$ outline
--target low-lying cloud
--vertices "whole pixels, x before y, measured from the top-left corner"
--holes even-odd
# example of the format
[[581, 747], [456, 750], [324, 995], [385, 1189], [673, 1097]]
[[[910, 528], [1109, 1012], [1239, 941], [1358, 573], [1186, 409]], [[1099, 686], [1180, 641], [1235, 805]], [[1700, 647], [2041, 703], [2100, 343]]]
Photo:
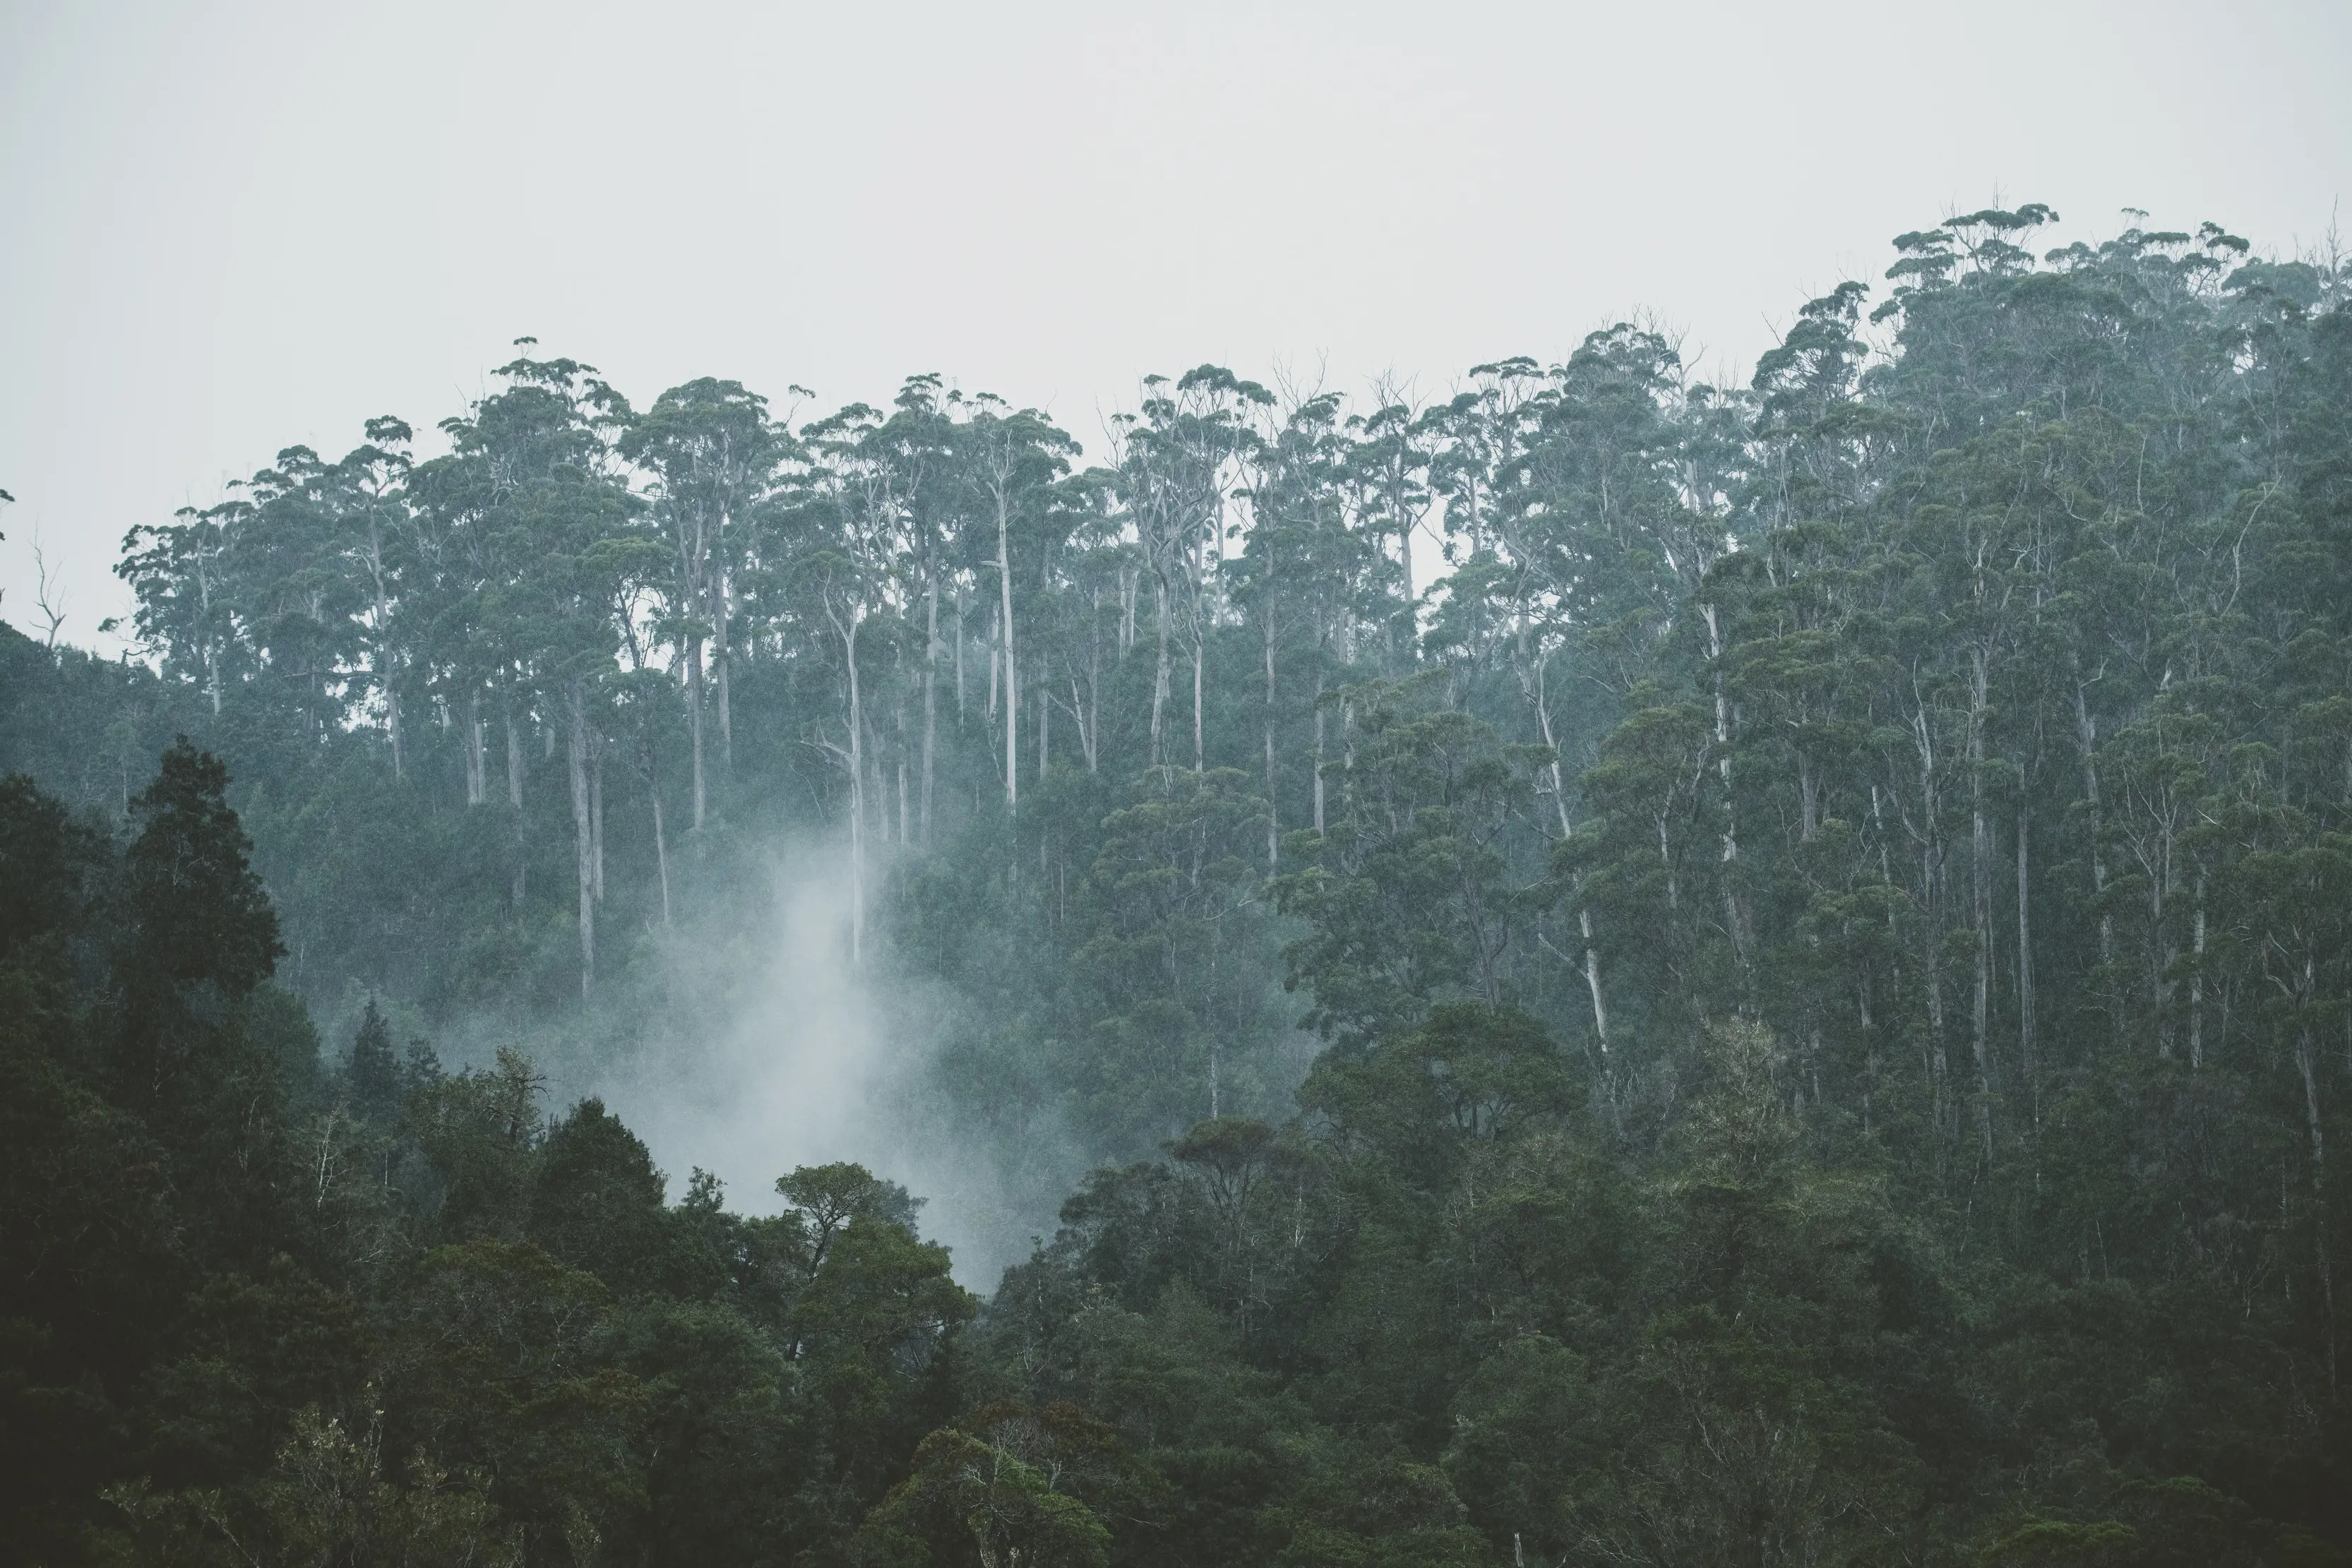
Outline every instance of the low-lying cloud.
[[922, 1233], [952, 1248], [956, 1278], [969, 1288], [988, 1291], [1054, 1218], [1050, 1197], [1010, 1191], [999, 1153], [961, 1135], [929, 1091], [944, 1004], [850, 962], [848, 861], [837, 843], [793, 847], [777, 854], [770, 915], [714, 942], [685, 941], [673, 946], [669, 990], [680, 1001], [649, 1024], [640, 1051], [598, 1074], [592, 1087], [646, 1142], [678, 1192], [692, 1167], [709, 1170], [726, 1182], [730, 1207], [745, 1213], [776, 1212], [775, 1177], [799, 1166], [853, 1160], [924, 1197]]

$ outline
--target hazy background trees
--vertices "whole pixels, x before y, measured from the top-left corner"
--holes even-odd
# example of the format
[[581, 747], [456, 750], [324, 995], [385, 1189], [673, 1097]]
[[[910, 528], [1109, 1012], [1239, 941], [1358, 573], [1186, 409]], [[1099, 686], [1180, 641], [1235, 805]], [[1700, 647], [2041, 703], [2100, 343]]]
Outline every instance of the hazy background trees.
[[[1888, 290], [1847, 282], [1808, 306], [1744, 387], [1700, 383], [1654, 323], [1600, 329], [1560, 361], [1496, 361], [1444, 394], [1261, 386], [1216, 365], [1151, 379], [1093, 449], [1034, 412], [917, 375], [890, 404], [808, 416], [728, 381], [691, 381], [636, 409], [584, 364], [520, 357], [429, 455], [389, 416], [341, 459], [291, 447], [219, 504], [134, 529], [122, 557], [152, 667], [5, 640], [7, 832], [26, 1239], [74, 1214], [73, 1265], [25, 1286], [26, 1388], [104, 1390], [51, 1424], [23, 1518], [143, 1475], [106, 1526], [166, 1542], [301, 1529], [300, 1475], [348, 1474], [381, 1515], [541, 1562], [766, 1538], [778, 1560], [1367, 1561], [1859, 1562], [1961, 1550], [2002, 1561], [2146, 1560], [2172, 1540], [2258, 1562], [2342, 1542], [2342, 1146], [2352, 1061], [2352, 345], [2339, 265], [2269, 259], [2214, 225], [2034, 254], [2035, 205], [1969, 214], [1897, 239]], [[761, 857], [793, 833], [838, 846], [849, 898], [840, 956], [878, 989], [940, 999], [915, 1102], [990, 1164], [1036, 1229], [1073, 1169], [1098, 1166], [978, 1321], [903, 1191], [848, 1166], [784, 1177], [781, 1218], [730, 1216], [709, 1177], [666, 1187], [642, 1145], [593, 1098], [548, 1119], [542, 1073], [579, 1083], [712, 1018], [709, 963], [772, 896]], [[293, 1312], [321, 1349], [278, 1390], [194, 1325]], [[83, 1340], [74, 1314], [143, 1324], [118, 1346]]]

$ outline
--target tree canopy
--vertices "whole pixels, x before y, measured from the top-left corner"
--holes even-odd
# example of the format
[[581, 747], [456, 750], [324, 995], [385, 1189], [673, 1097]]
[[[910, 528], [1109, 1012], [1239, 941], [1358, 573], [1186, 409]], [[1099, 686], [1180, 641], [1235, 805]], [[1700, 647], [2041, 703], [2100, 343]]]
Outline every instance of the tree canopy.
[[[144, 659], [108, 661], [0, 631], [0, 1555], [28, 1563], [1284, 1564], [2329, 1563], [2352, 1556], [2352, 1442], [2336, 1270], [2352, 1231], [2352, 270], [2268, 256], [2214, 225], [2034, 250], [2051, 211], [2029, 203], [1899, 235], [1886, 275], [1811, 300], [1744, 385], [1706, 385], [1654, 323], [1608, 325], [1562, 356], [1476, 365], [1444, 395], [1262, 386], [1215, 364], [1148, 378], [1101, 447], [936, 374], [829, 413], [705, 377], [634, 405], [589, 365], [523, 352], [433, 438], [385, 415], [340, 459], [292, 446], [216, 504], [133, 528], [121, 555]], [[717, 1027], [737, 939], [773, 905], [761, 852], [792, 834], [841, 852], [845, 966], [869, 989], [939, 999], [917, 1100], [1051, 1229], [984, 1300], [956, 1282], [914, 1192], [859, 1164], [795, 1167], [742, 1214], [707, 1172], [675, 1182], [603, 1100], [549, 1096], [550, 1070]]]

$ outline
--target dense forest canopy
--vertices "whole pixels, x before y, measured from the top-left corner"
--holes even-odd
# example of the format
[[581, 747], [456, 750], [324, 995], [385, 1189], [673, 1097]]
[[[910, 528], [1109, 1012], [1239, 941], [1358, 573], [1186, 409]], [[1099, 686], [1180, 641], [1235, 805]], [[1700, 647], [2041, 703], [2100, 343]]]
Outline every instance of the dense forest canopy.
[[[2217, 225], [2035, 253], [2032, 204], [1902, 235], [1884, 288], [1849, 282], [1806, 306], [1745, 387], [1702, 384], [1654, 326], [1612, 325], [1565, 357], [1478, 365], [1444, 399], [1258, 385], [1216, 365], [1155, 378], [1098, 443], [931, 374], [829, 415], [703, 379], [635, 406], [583, 363], [522, 351], [434, 443], [384, 416], [341, 457], [293, 446], [215, 506], [134, 528], [121, 559], [147, 659], [106, 661], [0, 630], [0, 1552], [26, 1563], [1133, 1564], [2323, 1563], [2352, 1554], [2344, 1324], [2352, 1011], [2352, 267], [2265, 258]], [[744, 1215], [707, 1172], [673, 1182], [602, 1100], [547, 1093], [717, 1027], [789, 839], [837, 857], [843, 965], [875, 992], [925, 997], [923, 1073], [901, 1110], [971, 1149], [1057, 1228], [982, 1299], [961, 1286], [893, 1172], [801, 1166]]]

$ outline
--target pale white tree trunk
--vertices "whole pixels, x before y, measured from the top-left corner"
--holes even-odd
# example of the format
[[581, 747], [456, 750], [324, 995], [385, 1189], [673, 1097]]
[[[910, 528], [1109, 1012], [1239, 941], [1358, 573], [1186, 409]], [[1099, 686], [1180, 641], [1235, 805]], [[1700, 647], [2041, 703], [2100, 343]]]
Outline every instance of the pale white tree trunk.
[[509, 804], [518, 812], [523, 808], [524, 761], [521, 735], [512, 710], [512, 698], [509, 693], [504, 715]]
[[[1597, 1043], [1604, 1057], [1609, 1051], [1608, 1014], [1593, 936], [1593, 922], [1590, 908], [1580, 907], [1578, 912], [1582, 956], [1581, 974], [1589, 991]], [[1544, 665], [1538, 661], [1534, 678], [1535, 706], [1546, 747], [1553, 752], [1549, 767], [1557, 815], [1564, 841], [1572, 834], [1571, 819], [1567, 806], [1562, 768], [1544, 692]], [[1580, 876], [1577, 877], [1576, 885], [1580, 888]]]
[[704, 729], [704, 673], [701, 643], [698, 637], [689, 639], [687, 653], [687, 694], [688, 712], [692, 776], [692, 826], [698, 832], [704, 827], [707, 812], [707, 789]]
[[1312, 826], [1318, 839], [1326, 836], [1326, 787], [1324, 769], [1326, 758], [1325, 734], [1327, 712], [1320, 700], [1323, 691], [1323, 679], [1318, 674], [1317, 685], [1317, 699], [1314, 716], [1314, 771], [1312, 799]]
[[2082, 751], [2086, 801], [2090, 808], [2090, 832], [2088, 848], [2095, 895], [2100, 895], [2099, 938], [2100, 961], [2104, 965], [2113, 962], [2113, 916], [2103, 902], [2107, 877], [2104, 860], [2102, 806], [2095, 757], [2097, 739], [2096, 720], [2088, 714], [2085, 687], [2078, 682], [2075, 695], [2076, 733]]
[[2189, 997], [2189, 1044], [2191, 1070], [2202, 1070], [2202, 1009], [2204, 998], [2204, 962], [2207, 944], [2206, 877], [2201, 866], [2196, 879], [2192, 936], [2192, 963]]
[[1166, 582], [1162, 580], [1158, 588], [1158, 649], [1150, 721], [1150, 763], [1154, 769], [1161, 768], [1164, 758], [1164, 727], [1165, 710], [1171, 685], [1170, 620]]
[[1018, 674], [1009, 559], [1009, 497], [1001, 483], [996, 488], [997, 565], [1000, 580], [1000, 608], [1004, 664], [1004, 745], [1006, 800], [1008, 810], [1017, 810], [1017, 737]]
[[469, 695], [465, 739], [465, 774], [467, 802], [469, 807], [478, 807], [485, 802], [487, 791], [484, 722], [481, 714], [480, 693], [478, 688]]
[[850, 934], [852, 964], [862, 964], [866, 812], [865, 782], [864, 722], [857, 654], [857, 634], [865, 612], [860, 604], [838, 612], [828, 600], [826, 612], [844, 644], [849, 703], [847, 761], [850, 789], [848, 814], [850, 831]]
[[1266, 840], [1267, 870], [1270, 875], [1278, 868], [1279, 830], [1276, 800], [1275, 726], [1276, 693], [1274, 622], [1270, 612], [1265, 619], [1264, 640], [1265, 705], [1264, 711], [1264, 760], [1267, 810]]
[[[2295, 1061], [2304, 1093], [2309, 1149], [2315, 1268], [2327, 1337], [2328, 1375], [2331, 1392], [2337, 1385], [2337, 1343], [2333, 1289], [2323, 1124], [2315, 1077], [2315, 1043], [2307, 1023], [2297, 1030]], [[2311, 1005], [2314, 981], [2312, 961], [2305, 956], [2300, 1001], [2305, 1009]]]
[[592, 727], [587, 735], [589, 758], [588, 778], [593, 849], [593, 894], [600, 905], [605, 895], [605, 845], [604, 800], [602, 787], [604, 744], [602, 736]]
[[1204, 642], [1203, 630], [1199, 622], [1199, 613], [1197, 606], [1194, 612], [1194, 632], [1192, 653], [1192, 725], [1195, 756], [1195, 772], [1204, 771], [1203, 717], [1203, 682]]
[[1975, 946], [1971, 1024], [1971, 1040], [1981, 1156], [1989, 1170], [1993, 1157], [1990, 1054], [1990, 1010], [1993, 949], [1992, 910], [1991, 832], [1984, 803], [1985, 729], [1989, 688], [1989, 656], [1981, 644], [1971, 651], [1969, 753], [1971, 814], [1971, 910]]
[[2034, 973], [2031, 936], [2030, 858], [2031, 819], [2028, 808], [2021, 802], [2016, 831], [2017, 967], [2020, 1015], [2019, 1025], [2020, 1069], [2025, 1082], [2030, 1109], [2038, 1110], [2038, 1078]]
[[713, 651], [716, 665], [717, 705], [721, 743], [721, 766], [731, 774], [732, 753], [731, 736], [731, 649], [728, 627], [731, 612], [731, 582], [723, 566], [716, 575], [711, 592], [713, 603]]
[[937, 718], [936, 685], [939, 645], [939, 591], [936, 559], [927, 562], [926, 583], [927, 615], [924, 671], [922, 686], [923, 727], [919, 824], [919, 843], [928, 848], [932, 839]]
[[656, 853], [656, 864], [662, 904], [662, 921], [666, 927], [672, 924], [673, 915], [671, 886], [667, 851], [666, 827], [657, 769], [650, 745], [646, 750], [648, 785]]
[[595, 963], [595, 881], [593, 810], [588, 776], [588, 738], [583, 683], [576, 677], [568, 685], [569, 728], [568, 757], [575, 838], [583, 998], [592, 990]]

